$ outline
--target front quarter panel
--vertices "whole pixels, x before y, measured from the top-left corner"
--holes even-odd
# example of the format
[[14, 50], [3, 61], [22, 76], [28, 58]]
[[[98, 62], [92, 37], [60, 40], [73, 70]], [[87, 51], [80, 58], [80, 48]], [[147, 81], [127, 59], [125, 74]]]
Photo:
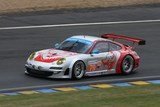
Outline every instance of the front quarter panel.
[[75, 63], [75, 62], [80, 60], [84, 62], [84, 63], [86, 67], [87, 62], [87, 58], [90, 56], [86, 54], [81, 54], [74, 56], [70, 57], [69, 56], [66, 60], [65, 66], [69, 68], [70, 72], [69, 70], [70, 73], [69, 74], [70, 79], [72, 75], [72, 70]]
[[84, 62], [84, 63], [86, 67], [87, 61], [87, 60], [89, 56], [88, 54], [82, 54], [78, 55], [74, 57], [68, 58], [68, 62], [70, 62], [69, 67], [71, 69], [72, 69], [76, 61], [80, 60]]

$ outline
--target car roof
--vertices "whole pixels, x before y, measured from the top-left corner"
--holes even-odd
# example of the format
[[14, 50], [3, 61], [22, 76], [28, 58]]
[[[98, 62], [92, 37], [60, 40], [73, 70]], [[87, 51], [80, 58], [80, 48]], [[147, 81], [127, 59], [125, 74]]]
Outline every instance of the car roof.
[[100, 37], [93, 36], [83, 35], [78, 35], [70, 37], [71, 38], [82, 39], [93, 42], [96, 41], [102, 41], [100, 40], [106, 41], [110, 41], [112, 40], [102, 38]]

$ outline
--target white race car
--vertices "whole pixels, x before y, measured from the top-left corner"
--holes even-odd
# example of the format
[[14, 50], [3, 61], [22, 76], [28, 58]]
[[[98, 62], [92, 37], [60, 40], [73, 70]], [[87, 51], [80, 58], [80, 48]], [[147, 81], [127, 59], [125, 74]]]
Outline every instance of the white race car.
[[[33, 52], [29, 57], [25, 65], [26, 70], [25, 73], [28, 74], [35, 76], [49, 77], [54, 78], [65, 78], [80, 79], [84, 76], [93, 76], [98, 75], [111, 74], [115, 73], [119, 74], [123, 73], [124, 74], [129, 74], [133, 71], [139, 66], [139, 62], [140, 58], [131, 46], [125, 45], [118, 42], [112, 41], [116, 39], [123, 39], [129, 41], [131, 41], [140, 45], [144, 45], [145, 41], [141, 39], [133, 38], [125, 36], [110, 34], [105, 34], [100, 37], [86, 36], [85, 35], [73, 36], [65, 40], [60, 44], [56, 44], [54, 48], [42, 50], [37, 52]], [[113, 40], [109, 40], [108, 38], [114, 39]]]

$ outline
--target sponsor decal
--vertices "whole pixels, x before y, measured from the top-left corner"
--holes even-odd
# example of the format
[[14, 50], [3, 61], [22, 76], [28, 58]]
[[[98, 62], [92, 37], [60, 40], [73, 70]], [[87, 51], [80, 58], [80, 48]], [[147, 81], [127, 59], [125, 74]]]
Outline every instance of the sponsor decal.
[[87, 62], [89, 63], [87, 67], [87, 70], [88, 72], [95, 71], [102, 66], [102, 63], [103, 62], [94, 60], [92, 61]]
[[104, 65], [107, 70], [111, 70], [114, 66], [116, 62], [116, 55], [112, 52], [110, 52], [110, 56], [105, 59], [102, 60], [103, 65]]

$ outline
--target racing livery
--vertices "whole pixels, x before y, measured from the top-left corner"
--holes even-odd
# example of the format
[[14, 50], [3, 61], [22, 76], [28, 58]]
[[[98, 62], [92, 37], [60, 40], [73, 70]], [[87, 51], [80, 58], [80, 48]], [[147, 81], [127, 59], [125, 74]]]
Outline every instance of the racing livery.
[[55, 45], [55, 48], [47, 49], [36, 52], [33, 52], [29, 57], [25, 65], [26, 70], [25, 73], [30, 75], [37, 76], [45, 77], [58, 78], [65, 78], [80, 79], [84, 76], [92, 76], [110, 74], [116, 73], [119, 74], [129, 74], [134, 71], [138, 68], [140, 62], [140, 58], [134, 50], [135, 46], [130, 46], [119, 42], [114, 41], [120, 39], [127, 40], [125, 41], [133, 42], [134, 45], [136, 44], [141, 45], [145, 45], [145, 41], [141, 39], [129, 37], [121, 35], [109, 34], [104, 34], [99, 37], [89, 36], [83, 35], [79, 35], [68, 38], [61, 43]]

